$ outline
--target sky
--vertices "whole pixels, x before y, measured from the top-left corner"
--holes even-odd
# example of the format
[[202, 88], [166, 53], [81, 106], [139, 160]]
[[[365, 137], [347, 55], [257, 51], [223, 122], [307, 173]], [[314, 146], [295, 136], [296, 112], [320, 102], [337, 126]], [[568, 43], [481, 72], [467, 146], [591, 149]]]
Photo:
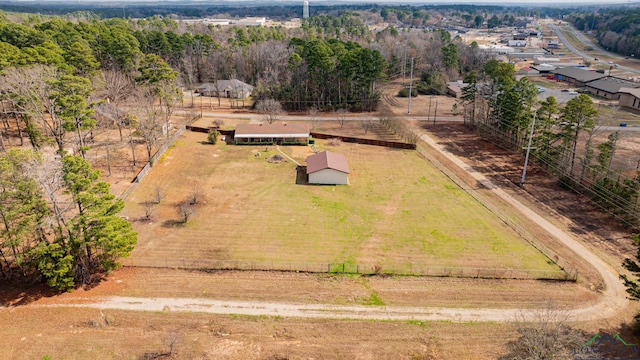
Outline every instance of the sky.
[[[315, 3], [324, 5], [353, 3], [380, 4], [410, 4], [414, 5], [431, 4], [472, 4], [481, 5], [485, 4], [502, 5], [520, 5], [543, 4], [554, 4], [552, 5], [565, 4], [574, 7], [584, 4], [599, 4], [603, 6], [617, 4], [640, 4], [640, 0], [612, 0], [604, 2], [601, 0], [581, 0], [577, 1], [565, 0], [527, 0], [525, 3], [515, 0], [432, 0], [428, 1], [422, 0], [309, 0], [311, 5]], [[118, 0], [114, 1], [102, 0], [69, 0], [65, 1], [61, 0], [4, 0], [1, 2], [8, 3], [12, 2], [19, 3], [59, 3], [63, 2], [68, 4], [97, 3], [102, 3], [114, 5], [125, 3], [148, 3], [199, 4], [203, 3], [212, 4], [250, 4], [281, 3], [294, 4], [298, 2], [302, 3], [303, 0], [298, 1], [284, 0], [269, 1], [263, 0], [191, 0], [187, 1], [183, 0]]]

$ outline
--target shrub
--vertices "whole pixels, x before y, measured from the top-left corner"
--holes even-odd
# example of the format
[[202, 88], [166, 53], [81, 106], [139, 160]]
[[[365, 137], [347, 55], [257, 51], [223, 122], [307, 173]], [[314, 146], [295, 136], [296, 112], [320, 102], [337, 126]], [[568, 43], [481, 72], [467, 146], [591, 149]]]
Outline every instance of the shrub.
[[219, 134], [217, 130], [212, 130], [214, 129], [208, 131], [207, 142], [210, 144], [215, 145], [217, 142], [218, 134]]
[[[398, 94], [399, 97], [408, 97], [409, 95], [409, 90], [408, 88], [404, 88], [400, 90]], [[411, 93], [413, 98], [418, 96], [418, 93], [416, 88], [412, 88]]]

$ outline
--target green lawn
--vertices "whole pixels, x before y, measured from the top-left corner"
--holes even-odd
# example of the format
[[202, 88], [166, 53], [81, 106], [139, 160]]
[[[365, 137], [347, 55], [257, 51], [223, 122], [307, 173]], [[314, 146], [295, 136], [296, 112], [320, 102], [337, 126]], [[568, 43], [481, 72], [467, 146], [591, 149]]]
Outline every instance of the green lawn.
[[[276, 153], [275, 148], [245, 146], [203, 145], [206, 134], [186, 133], [168, 155], [157, 164], [128, 199], [125, 211], [130, 218], [142, 217], [144, 211], [141, 203], [150, 199], [156, 186], [162, 187], [167, 195], [155, 213], [153, 222], [136, 222], [136, 228], [140, 233], [139, 245], [132, 256], [143, 258], [181, 258], [279, 262], [342, 263], [350, 264], [379, 265], [385, 268], [413, 266], [503, 268], [542, 270], [558, 270], [556, 266], [517, 235], [484, 207], [456, 186], [416, 152], [345, 143], [335, 148], [328, 147], [321, 140], [316, 147], [344, 154], [348, 159], [351, 172], [349, 186], [317, 186], [296, 184], [296, 165], [290, 162], [276, 164], [267, 162], [265, 157]], [[194, 185], [204, 189], [204, 202], [186, 225], [175, 225], [179, 217], [175, 205], [184, 199]], [[301, 164], [310, 151], [304, 147], [281, 147]]]

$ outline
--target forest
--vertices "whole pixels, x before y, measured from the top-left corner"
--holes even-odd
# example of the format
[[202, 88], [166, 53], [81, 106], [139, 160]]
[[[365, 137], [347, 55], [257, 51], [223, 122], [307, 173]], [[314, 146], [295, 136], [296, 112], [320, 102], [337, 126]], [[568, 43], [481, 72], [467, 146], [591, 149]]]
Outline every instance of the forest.
[[570, 21], [578, 30], [594, 32], [600, 45], [607, 50], [627, 56], [635, 56], [640, 53], [640, 9], [600, 9], [596, 12], [575, 14], [570, 17]]

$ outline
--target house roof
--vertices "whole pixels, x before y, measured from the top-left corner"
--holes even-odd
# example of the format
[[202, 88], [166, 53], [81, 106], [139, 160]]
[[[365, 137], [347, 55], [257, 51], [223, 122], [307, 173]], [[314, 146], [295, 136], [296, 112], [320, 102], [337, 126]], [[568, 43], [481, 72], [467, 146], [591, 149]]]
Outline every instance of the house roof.
[[640, 84], [638, 84], [614, 77], [609, 77], [596, 80], [591, 82], [585, 85], [588, 87], [614, 94], [618, 92], [622, 88], [636, 88], [640, 86]]
[[339, 171], [348, 174], [349, 170], [348, 164], [345, 156], [335, 153], [327, 151], [323, 151], [310, 156], [306, 159], [307, 165], [307, 175], [321, 170], [327, 169], [331, 169]]
[[232, 79], [230, 80], [219, 80], [213, 83], [203, 83], [198, 89], [201, 91], [211, 91], [224, 90], [226, 89], [239, 91], [241, 90], [247, 93], [252, 91], [255, 87], [251, 85], [236, 79]]
[[640, 98], [640, 88], [636, 88], [625, 87], [621, 88], [620, 88], [618, 92], [620, 93], [624, 93], [629, 94], [637, 98]]
[[556, 69], [557, 68], [553, 65], [549, 64], [538, 64], [540, 65], [536, 65], [532, 66], [532, 68], [538, 71], [547, 71], [545, 72], [551, 71]]
[[234, 137], [239, 138], [271, 137], [278, 138], [290, 138], [309, 137], [309, 128], [307, 125], [301, 124], [273, 123], [275, 124], [238, 124], [235, 131]]
[[600, 73], [584, 70], [576, 67], [567, 67], [565, 68], [559, 68], [550, 72], [554, 74], [572, 78], [578, 81], [583, 82], [588, 82], [593, 81], [607, 76]]

